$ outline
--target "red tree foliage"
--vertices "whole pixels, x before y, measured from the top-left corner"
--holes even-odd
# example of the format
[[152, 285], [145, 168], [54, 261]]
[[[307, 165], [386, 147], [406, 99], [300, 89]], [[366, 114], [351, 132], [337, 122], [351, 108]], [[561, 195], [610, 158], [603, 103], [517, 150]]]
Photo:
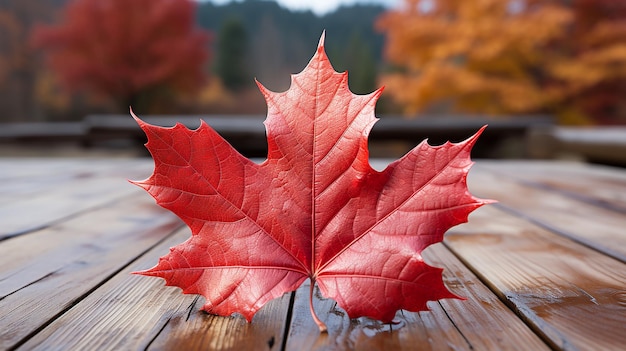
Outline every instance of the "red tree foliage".
[[57, 72], [68, 88], [76, 91], [85, 90], [113, 99], [126, 111], [130, 105], [145, 104], [150, 98], [176, 95], [176, 93], [193, 93], [201, 87], [206, 77], [205, 64], [209, 57], [208, 44], [211, 36], [195, 27], [195, 3], [190, 0], [75, 0], [69, 4], [65, 10], [63, 22], [56, 26], [40, 26], [32, 33], [35, 46], [46, 50], [48, 63]]

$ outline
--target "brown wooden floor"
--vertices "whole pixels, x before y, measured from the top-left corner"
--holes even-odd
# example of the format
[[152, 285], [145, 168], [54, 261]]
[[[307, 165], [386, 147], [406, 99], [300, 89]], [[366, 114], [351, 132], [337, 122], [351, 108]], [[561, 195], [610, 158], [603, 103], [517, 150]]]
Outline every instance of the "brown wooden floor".
[[446, 286], [467, 300], [445, 300], [430, 303], [431, 311], [416, 313], [398, 311], [397, 318], [401, 323], [392, 326], [364, 318], [350, 320], [330, 299], [315, 298], [316, 310], [330, 331], [320, 335], [308, 311], [308, 287], [268, 303], [249, 324], [239, 316], [219, 317], [199, 312], [203, 299], [181, 294], [179, 289], [163, 286], [162, 280], [128, 274], [154, 265], [169, 247], [186, 240], [190, 233], [175, 216], [155, 205], [151, 197], [125, 180], [146, 178], [152, 171], [151, 159], [16, 159], [0, 158], [0, 350], [325, 350], [543, 350], [622, 350], [626, 342], [626, 170], [572, 163], [479, 161], [470, 173], [470, 190], [479, 197], [497, 199], [499, 203], [481, 208], [471, 215], [469, 223], [450, 229], [443, 243], [428, 248], [423, 255], [429, 263], [444, 268]]

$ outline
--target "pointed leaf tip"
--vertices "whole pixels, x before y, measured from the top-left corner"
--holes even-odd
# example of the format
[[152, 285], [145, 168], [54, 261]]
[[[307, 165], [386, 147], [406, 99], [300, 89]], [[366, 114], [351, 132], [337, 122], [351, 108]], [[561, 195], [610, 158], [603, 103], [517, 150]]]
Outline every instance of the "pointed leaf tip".
[[318, 45], [318, 48], [320, 48], [324, 47], [325, 37], [325, 30], [323, 30], [323, 31], [320, 38]]
[[129, 110], [132, 117], [140, 126], [141, 127], [144, 123], [134, 112], [132, 108], [133, 107], [129, 107]]

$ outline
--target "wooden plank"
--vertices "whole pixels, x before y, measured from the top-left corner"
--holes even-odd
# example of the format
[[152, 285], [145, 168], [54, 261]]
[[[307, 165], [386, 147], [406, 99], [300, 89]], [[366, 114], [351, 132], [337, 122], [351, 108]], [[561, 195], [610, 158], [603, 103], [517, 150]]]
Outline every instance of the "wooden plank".
[[17, 201], [13, 204], [0, 207], [0, 217], [3, 221], [0, 231], [0, 240], [24, 234], [34, 230], [42, 229], [54, 223], [73, 216], [77, 214], [120, 199], [124, 197], [137, 192], [136, 188], [121, 179], [113, 179], [100, 178], [79, 180], [74, 183], [58, 187], [50, 191], [30, 197], [21, 201]]
[[309, 309], [309, 286], [307, 281], [296, 293], [291, 322], [286, 346], [287, 350], [297, 349], [304, 350], [367, 350], [414, 350], [418, 344], [423, 350], [432, 350], [449, 349], [452, 344], [459, 350], [469, 350], [470, 346], [453, 324], [446, 316], [440, 305], [436, 303], [428, 304], [432, 311], [419, 313], [401, 312], [396, 313], [397, 325], [391, 325], [367, 318], [349, 319], [345, 312], [330, 299], [323, 299], [316, 287], [314, 299], [314, 308], [319, 317], [328, 326], [328, 333], [320, 334], [317, 326], [313, 321]]
[[[76, 179], [86, 172], [93, 172], [98, 173], [101, 169], [94, 169], [98, 165], [93, 162], [79, 162], [78, 160], [64, 159], [46, 159], [0, 158], [0, 206], [10, 204], [15, 201], [23, 199], [30, 196]], [[106, 163], [109, 169], [113, 166], [108, 163]]]
[[517, 161], [497, 162], [481, 161], [478, 166], [496, 174], [511, 178], [520, 183], [546, 191], [552, 191], [561, 193], [566, 196], [598, 206], [626, 214], [626, 174], [623, 170], [610, 167], [570, 162], [539, 162]]
[[[555, 348], [567, 350], [617, 350], [626, 345], [626, 335], [623, 330], [626, 323], [626, 264], [548, 231], [527, 221], [504, 212], [493, 206], [488, 206], [475, 211], [470, 217], [469, 223], [453, 228], [446, 236], [445, 243], [458, 256], [531, 325], [541, 335]], [[593, 221], [603, 221], [601, 217]]]
[[[142, 239], [148, 244], [152, 241], [160, 240], [159, 233], [170, 231], [182, 225], [174, 215], [152, 204], [150, 199], [137, 194], [113, 206], [86, 213], [69, 221], [23, 236], [4, 241], [0, 247], [0, 299], [5, 297], [59, 270], [75, 261], [82, 256], [100, 253], [107, 249], [112, 250], [116, 248], [111, 245], [129, 242], [140, 245]], [[157, 236], [150, 233], [142, 233], [141, 230], [154, 230]], [[126, 237], [131, 234], [135, 236]]]
[[399, 324], [390, 326], [367, 318], [352, 320], [330, 299], [322, 299], [318, 291], [314, 299], [315, 310], [329, 328], [329, 334], [320, 334], [310, 315], [308, 304], [308, 285], [297, 291], [286, 349], [315, 350], [342, 350], [346, 349], [369, 350], [523, 350], [548, 350], [546, 344], [541, 340], [508, 308], [491, 292], [461, 263], [443, 245], [433, 245], [424, 252], [425, 260], [435, 266], [444, 267], [444, 282], [454, 292], [468, 299], [464, 301], [450, 299], [428, 303], [431, 310], [417, 313], [404, 311], [397, 313], [396, 318]]
[[280, 349], [284, 331], [289, 301], [289, 295], [271, 302], [259, 311], [251, 324], [241, 317], [219, 317], [197, 311], [201, 302], [193, 295], [183, 295], [178, 288], [164, 287], [161, 279], [131, 275], [130, 272], [149, 268], [157, 262], [159, 257], [167, 253], [168, 248], [185, 240], [189, 235], [186, 227], [152, 250], [118, 274], [25, 343], [20, 349], [33, 350], [67, 349], [78, 350], [143, 350], [147, 349], [214, 350], [227, 350]]
[[[200, 311], [204, 300], [199, 297], [188, 311], [177, 311], [175, 317], [168, 322], [150, 344], [146, 350], [281, 350], [284, 338], [285, 328], [290, 302], [291, 294], [286, 294], [281, 297], [271, 301], [262, 308], [254, 317], [250, 324], [241, 316], [221, 317]], [[173, 297], [177, 299], [181, 297]]]
[[82, 214], [72, 219], [40, 231], [3, 241], [0, 246], [0, 310], [2, 314], [0, 321], [0, 349], [10, 348], [19, 343], [30, 334], [50, 321], [107, 279], [181, 226], [179, 219], [156, 206], [144, 193], [127, 199], [117, 205]]
[[626, 216], [619, 212], [593, 205], [553, 191], [549, 191], [522, 184], [510, 178], [500, 176], [478, 165], [469, 174], [468, 181], [472, 192], [481, 197], [494, 199], [500, 202], [494, 206], [503, 208], [519, 217], [522, 217], [569, 238], [582, 243], [626, 263], [626, 230]]
[[[68, 173], [71, 177], [57, 177], [56, 181], [48, 182], [46, 165], [40, 170], [41, 177], [31, 178], [27, 182], [6, 180], [7, 187], [13, 190], [0, 192], [5, 203], [0, 203], [0, 216], [3, 220], [0, 230], [0, 240], [43, 228], [65, 218], [74, 216], [83, 211], [91, 209], [139, 191], [136, 187], [125, 181], [130, 177], [147, 177], [146, 166], [143, 162], [136, 166], [126, 163], [113, 163], [111, 168], [107, 170], [95, 168], [95, 171], [90, 170], [91, 163], [68, 165]], [[26, 187], [18, 184], [28, 185]]]
[[127, 171], [137, 172], [142, 171], [148, 175], [153, 163], [152, 159], [135, 159], [113, 158], [98, 159], [90, 158], [4, 158], [0, 157], [0, 192], [3, 193], [12, 189], [9, 182], [21, 182], [32, 179], [38, 180], [43, 179], [71, 179], [76, 177], [75, 173], [80, 176], [92, 176], [102, 174], [124, 176]]
[[[147, 177], [150, 173], [154, 164], [151, 159], [109, 159], [61, 158], [0, 158], [0, 194], [3, 198], [8, 195], [24, 195], [35, 194], [40, 191], [49, 189], [57, 185], [83, 178], [114, 177], [125, 179], [129, 177]], [[29, 185], [24, 187], [23, 183]]]
[[447, 287], [467, 300], [446, 299], [439, 302], [455, 325], [472, 346], [473, 350], [548, 350], [548, 346], [514, 313], [486, 286], [456, 257], [443, 245], [434, 245], [425, 250], [423, 254], [425, 260], [431, 265], [444, 268], [444, 281]]

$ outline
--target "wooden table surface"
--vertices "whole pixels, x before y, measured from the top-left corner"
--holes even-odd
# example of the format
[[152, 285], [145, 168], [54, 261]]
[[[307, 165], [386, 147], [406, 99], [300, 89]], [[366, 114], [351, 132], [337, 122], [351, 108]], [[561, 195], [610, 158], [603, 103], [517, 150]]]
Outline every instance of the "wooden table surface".
[[580, 164], [551, 162], [478, 161], [470, 173], [469, 188], [476, 196], [497, 199], [499, 203], [483, 207], [472, 214], [469, 223], [450, 229], [443, 243], [431, 246], [423, 253], [427, 262], [444, 268], [444, 279], [449, 289], [467, 299], [430, 302], [431, 311], [416, 313], [401, 311], [396, 315], [400, 323], [392, 326], [364, 318], [351, 320], [330, 300], [315, 298], [316, 311], [329, 327], [329, 334], [320, 334], [308, 311], [308, 290], [307, 286], [271, 302], [259, 311], [251, 324], [239, 316], [219, 317], [199, 312], [203, 298], [181, 294], [178, 288], [168, 287], [159, 279], [128, 274], [154, 265], [170, 247], [185, 240], [190, 234], [177, 217], [155, 205], [153, 199], [139, 188], [127, 183], [125, 179], [143, 179], [152, 172], [151, 159], [8, 159], [0, 159], [0, 349], [39, 350], [433, 350], [543, 350], [623, 350], [626, 345], [626, 170]]

